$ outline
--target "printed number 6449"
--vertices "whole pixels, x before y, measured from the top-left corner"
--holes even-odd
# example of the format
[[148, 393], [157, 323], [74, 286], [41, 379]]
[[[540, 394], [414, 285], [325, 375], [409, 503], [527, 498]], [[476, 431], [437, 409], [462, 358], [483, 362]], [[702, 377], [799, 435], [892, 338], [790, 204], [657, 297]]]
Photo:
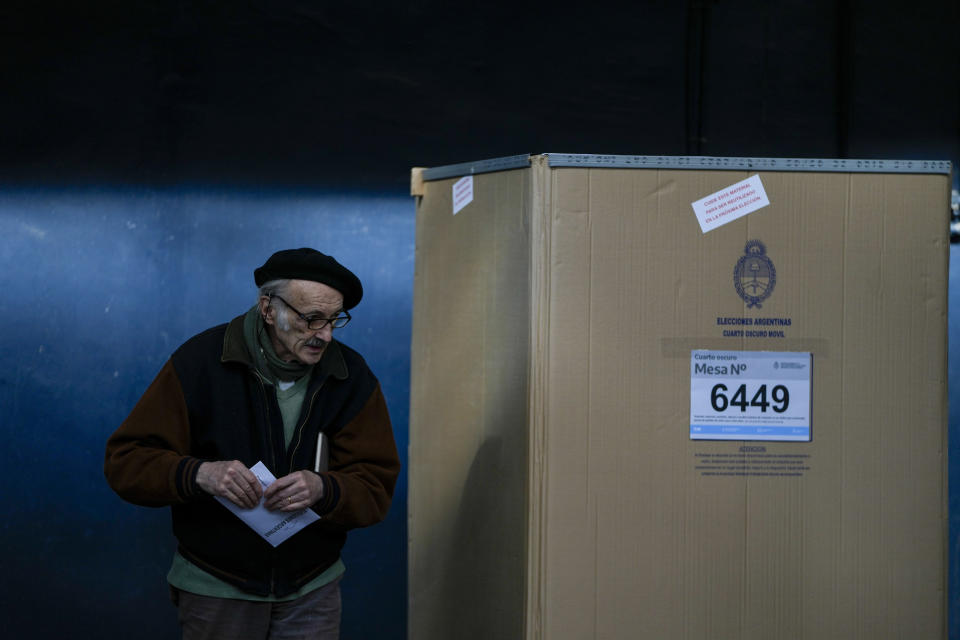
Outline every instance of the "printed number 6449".
[[740, 412], [746, 412], [749, 407], [759, 408], [761, 413], [766, 413], [769, 407], [776, 413], [782, 413], [788, 410], [790, 397], [788, 388], [783, 385], [775, 385], [770, 391], [770, 399], [768, 400], [767, 384], [761, 384], [756, 390], [749, 401], [747, 399], [749, 395], [746, 384], [742, 384], [733, 392], [732, 396], [728, 396], [728, 387], [723, 383], [714, 385], [711, 391], [711, 405], [716, 412], [721, 413], [732, 407], [739, 407]]

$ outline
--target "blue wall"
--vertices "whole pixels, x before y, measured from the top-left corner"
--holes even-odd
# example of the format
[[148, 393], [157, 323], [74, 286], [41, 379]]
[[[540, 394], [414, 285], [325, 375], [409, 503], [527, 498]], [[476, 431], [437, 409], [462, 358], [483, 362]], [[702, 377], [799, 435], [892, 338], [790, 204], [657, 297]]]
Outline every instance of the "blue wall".
[[[405, 468], [408, 437], [409, 353], [414, 247], [414, 207], [407, 194], [218, 190], [206, 188], [48, 189], [7, 188], [0, 195], [0, 264], [2, 268], [0, 359], [0, 420], [5, 440], [0, 459], [8, 479], [4, 488], [0, 608], [6, 637], [126, 637], [135, 633], [142, 640], [176, 636], [175, 613], [167, 601], [165, 576], [174, 546], [167, 510], [138, 508], [120, 501], [103, 482], [103, 442], [125, 416], [172, 350], [192, 334], [244, 311], [255, 301], [252, 270], [276, 249], [309, 245], [333, 254], [362, 278], [367, 292], [351, 323], [338, 337], [365, 355], [384, 386]], [[405, 638], [406, 619], [406, 475], [404, 471], [389, 518], [381, 525], [352, 534], [346, 550], [344, 638]], [[951, 638], [960, 639], [960, 472], [960, 401], [951, 407], [951, 483], [950, 520]], [[960, 244], [951, 249], [950, 353], [960, 353]], [[960, 399], [960, 357], [950, 358], [950, 396]], [[43, 603], [51, 598], [59, 604], [52, 610]]]
[[[365, 194], [136, 188], [132, 189], [6, 189], [0, 196], [0, 263], [3, 269], [0, 345], [0, 405], [5, 443], [0, 456], [6, 475], [3, 524], [2, 617], [6, 637], [138, 637], [143, 640], [176, 637], [175, 611], [167, 599], [165, 576], [174, 547], [167, 509], [144, 509], [124, 503], [110, 491], [102, 476], [104, 440], [121, 422], [171, 352], [190, 335], [246, 311], [256, 299], [252, 273], [274, 250], [309, 245], [332, 254], [358, 274], [366, 290], [350, 324], [337, 337], [362, 352], [384, 386], [402, 459], [406, 467], [414, 216], [412, 199], [404, 193]], [[404, 638], [406, 623], [406, 475], [404, 471], [387, 522], [352, 534], [344, 554], [348, 570], [344, 585], [344, 638]]]

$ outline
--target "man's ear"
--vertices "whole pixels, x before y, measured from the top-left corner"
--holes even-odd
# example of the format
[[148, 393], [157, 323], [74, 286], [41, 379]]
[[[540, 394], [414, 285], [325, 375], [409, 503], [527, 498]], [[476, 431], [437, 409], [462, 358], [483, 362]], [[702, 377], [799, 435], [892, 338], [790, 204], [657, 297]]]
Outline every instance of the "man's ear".
[[258, 303], [261, 316], [266, 324], [271, 325], [275, 325], [275, 309], [270, 304], [270, 298], [266, 296], [261, 296]]

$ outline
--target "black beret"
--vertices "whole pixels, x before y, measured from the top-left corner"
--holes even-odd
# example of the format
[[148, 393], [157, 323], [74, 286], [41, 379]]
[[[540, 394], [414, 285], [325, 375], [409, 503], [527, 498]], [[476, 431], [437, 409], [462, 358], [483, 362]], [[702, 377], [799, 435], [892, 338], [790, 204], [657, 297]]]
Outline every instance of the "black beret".
[[258, 287], [269, 281], [277, 279], [296, 279], [313, 281], [325, 284], [339, 291], [344, 296], [344, 309], [351, 309], [359, 303], [363, 294], [362, 284], [357, 276], [339, 263], [332, 257], [310, 248], [302, 248], [277, 251], [260, 267], [254, 271], [255, 282]]

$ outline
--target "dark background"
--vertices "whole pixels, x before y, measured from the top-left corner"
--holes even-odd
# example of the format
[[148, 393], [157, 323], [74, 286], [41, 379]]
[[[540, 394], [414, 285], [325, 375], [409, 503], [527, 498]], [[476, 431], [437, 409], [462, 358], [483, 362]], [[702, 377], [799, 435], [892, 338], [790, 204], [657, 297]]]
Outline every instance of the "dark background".
[[[558, 5], [274, 1], [39, 2], [5, 2], [0, 13], [0, 250], [4, 295], [0, 296], [0, 419], [7, 444], [0, 458], [8, 478], [3, 504], [2, 616], [8, 637], [172, 637], [177, 632], [173, 609], [163, 599], [172, 545], [167, 512], [126, 506], [101, 480], [102, 446], [173, 349], [191, 334], [241, 313], [254, 302], [252, 271], [275, 249], [309, 245], [334, 254], [362, 277], [368, 294], [341, 338], [365, 354], [383, 383], [406, 462], [414, 207], [408, 195], [409, 169], [531, 152], [676, 155], [935, 159], [960, 161], [960, 5], [955, 1], [693, 1]], [[406, 479], [404, 475], [388, 522], [352, 536], [346, 555], [344, 639], [406, 637]], [[951, 499], [950, 575], [954, 595], [958, 581], [960, 501]], [[960, 638], [960, 610], [952, 606], [951, 638]], [[958, 277], [951, 277], [951, 312], [960, 304]], [[951, 315], [951, 346], [960, 344], [960, 324]], [[951, 434], [960, 427], [960, 410], [951, 410]], [[952, 390], [960, 372], [951, 358]], [[951, 471], [960, 458], [951, 447]]]
[[708, 0], [581, 4], [573, 7], [494, 3], [473, 5], [425, 0], [409, 3], [273, 1], [7, 2], [0, 23], [4, 96], [0, 167], [9, 179], [149, 183], [188, 182], [404, 188], [410, 165], [430, 166], [529, 152], [755, 156], [955, 159], [958, 155], [958, 3], [945, 1]]

